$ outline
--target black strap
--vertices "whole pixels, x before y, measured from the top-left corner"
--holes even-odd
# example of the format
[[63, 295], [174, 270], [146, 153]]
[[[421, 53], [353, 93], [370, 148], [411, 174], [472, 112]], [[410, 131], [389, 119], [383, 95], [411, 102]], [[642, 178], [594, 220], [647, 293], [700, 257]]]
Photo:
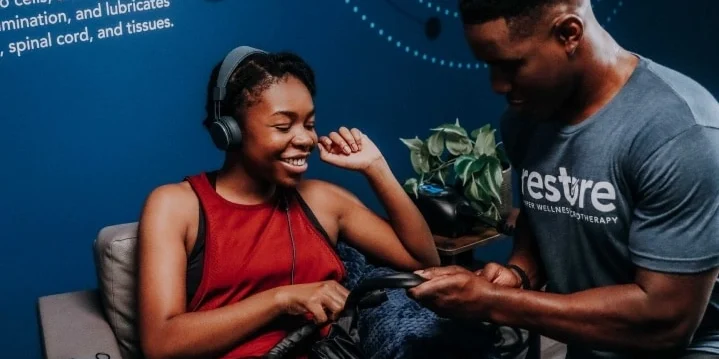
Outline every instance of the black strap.
[[[206, 229], [206, 216], [200, 200], [198, 212], [198, 226], [196, 242], [189, 255], [188, 258], [186, 278], [186, 297], [188, 306], [199, 286], [202, 276], [204, 264], [205, 239]], [[205, 173], [213, 189], [216, 189], [217, 172], [215, 171]]]
[[521, 285], [522, 289], [530, 289], [531, 285], [531, 283], [527, 274], [522, 268], [518, 266], [513, 264], [510, 264], [506, 266], [509, 267], [507, 268], [514, 270], [519, 276], [521, 280]]
[[[331, 325], [338, 326], [346, 333], [349, 338], [344, 338], [353, 341], [353, 343], [343, 343], [346, 345], [359, 345], [360, 340], [358, 335], [357, 326], [357, 315], [363, 301], [368, 305], [379, 305], [382, 300], [372, 299], [364, 299], [368, 296], [372, 296], [376, 298], [382, 298], [381, 294], [376, 292], [386, 289], [397, 288], [410, 289], [426, 281], [426, 279], [413, 273], [402, 273], [385, 274], [384, 276], [365, 279], [358, 284], [350, 293], [345, 302], [345, 306], [338, 319]], [[303, 344], [307, 340], [315, 333], [319, 330], [320, 326], [311, 322], [290, 333], [273, 347], [264, 358], [271, 359], [283, 359], [299, 345]], [[340, 350], [343, 348], [333, 348], [332, 349]]]

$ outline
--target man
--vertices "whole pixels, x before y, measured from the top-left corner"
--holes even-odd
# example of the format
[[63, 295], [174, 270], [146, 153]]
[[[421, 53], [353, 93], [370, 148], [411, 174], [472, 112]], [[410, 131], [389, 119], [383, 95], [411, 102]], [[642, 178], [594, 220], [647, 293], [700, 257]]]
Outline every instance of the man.
[[511, 162], [521, 177], [522, 206], [512, 255], [506, 267], [492, 262], [475, 274], [459, 267], [434, 268], [418, 273], [430, 280], [409, 291], [419, 302], [445, 316], [490, 321], [511, 326], [522, 327], [567, 343], [569, 358], [682, 357], [708, 357], [719, 354], [719, 292], [713, 291], [719, 268], [719, 103], [706, 89], [688, 77], [619, 46], [595, 19], [589, 0], [461, 0], [460, 5], [466, 37], [476, 57], [489, 64], [493, 91], [505, 95], [509, 106], [502, 120], [502, 133]]

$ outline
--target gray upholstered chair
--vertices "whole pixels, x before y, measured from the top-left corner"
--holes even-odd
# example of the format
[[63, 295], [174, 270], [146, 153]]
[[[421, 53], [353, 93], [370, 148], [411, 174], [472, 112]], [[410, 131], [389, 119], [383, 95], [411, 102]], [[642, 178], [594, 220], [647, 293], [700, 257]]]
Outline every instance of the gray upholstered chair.
[[[105, 353], [112, 359], [127, 359], [142, 358], [135, 323], [135, 311], [136, 265], [135, 248], [137, 241], [137, 223], [126, 223], [103, 228], [94, 242], [94, 257], [98, 279], [98, 288], [89, 290], [50, 295], [39, 298], [38, 307], [44, 353], [47, 359], [95, 358], [98, 353]], [[96, 358], [107, 359], [107, 356], [100, 355]]]

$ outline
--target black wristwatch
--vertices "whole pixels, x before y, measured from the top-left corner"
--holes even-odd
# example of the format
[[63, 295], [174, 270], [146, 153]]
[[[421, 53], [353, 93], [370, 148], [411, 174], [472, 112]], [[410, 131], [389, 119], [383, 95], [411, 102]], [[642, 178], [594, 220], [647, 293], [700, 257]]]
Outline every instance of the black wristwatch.
[[530, 289], [531, 285], [529, 278], [525, 271], [520, 267], [516, 265], [512, 264], [508, 264], [507, 267], [515, 271], [519, 276], [521, 280], [521, 288], [524, 289]]

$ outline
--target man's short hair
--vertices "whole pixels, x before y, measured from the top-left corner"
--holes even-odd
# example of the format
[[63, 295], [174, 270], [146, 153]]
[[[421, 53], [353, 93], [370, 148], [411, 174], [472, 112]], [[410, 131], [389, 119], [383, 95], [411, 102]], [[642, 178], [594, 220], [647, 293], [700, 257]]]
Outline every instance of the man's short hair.
[[572, 0], [460, 0], [459, 7], [460, 12], [463, 23], [468, 25], [475, 24], [480, 24], [502, 18], [506, 20], [512, 36], [518, 36], [526, 35], [531, 33], [534, 25], [541, 19], [545, 9], [549, 6]]

